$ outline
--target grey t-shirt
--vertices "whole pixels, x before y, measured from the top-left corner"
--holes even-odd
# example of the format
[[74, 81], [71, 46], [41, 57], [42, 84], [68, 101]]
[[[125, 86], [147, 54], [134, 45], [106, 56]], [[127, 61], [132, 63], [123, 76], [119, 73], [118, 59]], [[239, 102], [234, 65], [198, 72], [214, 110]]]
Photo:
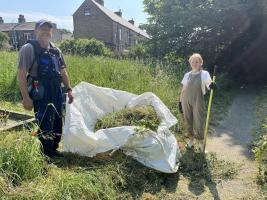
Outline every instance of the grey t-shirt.
[[[23, 45], [21, 49], [20, 48], [18, 63], [18, 68], [21, 69], [26, 69], [26, 70], [32, 77], [36, 77], [37, 75], [37, 70], [38, 66], [37, 62], [35, 58], [34, 48], [31, 44], [27, 43], [28, 44]], [[63, 55], [59, 49], [58, 49], [60, 52], [60, 64], [61, 69], [65, 68], [66, 66]]]

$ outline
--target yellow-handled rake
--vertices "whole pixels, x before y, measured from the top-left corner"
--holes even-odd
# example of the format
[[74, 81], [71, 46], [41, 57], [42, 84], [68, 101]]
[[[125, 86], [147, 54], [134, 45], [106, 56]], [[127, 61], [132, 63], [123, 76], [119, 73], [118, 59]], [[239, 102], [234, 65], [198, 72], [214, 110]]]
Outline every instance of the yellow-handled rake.
[[[204, 153], [205, 151], [205, 150], [207, 142], [208, 133], [209, 125], [210, 115], [211, 107], [213, 98], [213, 94], [214, 92], [212, 88], [211, 90], [209, 100], [207, 115], [206, 120], [204, 135]], [[215, 84], [216, 80], [216, 75], [217, 67], [215, 64], [214, 69], [213, 78], [212, 80]]]

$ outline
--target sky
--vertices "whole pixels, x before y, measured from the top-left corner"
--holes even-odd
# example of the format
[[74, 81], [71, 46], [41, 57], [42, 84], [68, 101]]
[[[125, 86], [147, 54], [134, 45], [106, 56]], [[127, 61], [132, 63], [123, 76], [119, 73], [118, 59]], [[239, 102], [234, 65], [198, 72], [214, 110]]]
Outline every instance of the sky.
[[[73, 29], [72, 14], [77, 10], [84, 0], [47, 0], [43, 1], [37, 0], [0, 0], [0, 15], [4, 20], [6, 22], [17, 22], [18, 14], [23, 14], [28, 22], [31, 21], [37, 21], [41, 19], [46, 19], [51, 21], [57, 24], [58, 28], [65, 28], [72, 31]], [[113, 11], [121, 9], [123, 14], [123, 18], [128, 20], [133, 18], [137, 25], [141, 24], [146, 22], [147, 15], [144, 11], [143, 4], [143, 0], [104, 0], [105, 4], [105, 7]]]

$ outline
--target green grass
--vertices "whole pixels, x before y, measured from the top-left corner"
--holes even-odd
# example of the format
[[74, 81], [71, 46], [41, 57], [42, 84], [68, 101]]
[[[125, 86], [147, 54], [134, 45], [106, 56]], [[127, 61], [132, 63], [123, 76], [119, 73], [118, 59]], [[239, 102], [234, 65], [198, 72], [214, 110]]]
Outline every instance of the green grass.
[[[30, 136], [28, 132], [14, 132], [10, 133], [5, 133], [5, 136], [1, 136], [0, 144], [2, 152], [6, 150], [6, 153], [0, 155], [0, 160], [5, 160], [6, 166], [1, 166], [0, 193], [4, 199], [102, 199], [141, 199], [144, 194], [149, 193], [154, 196], [160, 195], [164, 190], [172, 190], [178, 184], [180, 175], [186, 177], [194, 184], [203, 179], [206, 184], [217, 184], [218, 181], [230, 179], [234, 177], [237, 171], [234, 164], [217, 159], [213, 153], [206, 156], [192, 152], [188, 152], [183, 155], [181, 166], [178, 174], [172, 176], [157, 172], [146, 167], [119, 152], [115, 153], [111, 158], [108, 154], [101, 154], [94, 158], [82, 157], [74, 154], [66, 153], [64, 158], [59, 158], [44, 162], [45, 158], [41, 155], [40, 150], [36, 145], [38, 141]], [[191, 185], [195, 190], [199, 189], [199, 185]], [[13, 145], [15, 141], [17, 145]]]
[[80, 57], [66, 56], [66, 61], [68, 64], [68, 71], [70, 75], [73, 86], [79, 83], [82, 81], [86, 81], [93, 84], [100, 86], [127, 91], [137, 94], [141, 94], [148, 91], [152, 92], [156, 94], [162, 99], [164, 103], [173, 108], [176, 104], [180, 88], [179, 79], [176, 78], [174, 74], [172, 75], [168, 75], [162, 70], [156, 67], [151, 68], [136, 61], [124, 60], [120, 60], [120, 61], [112, 59], [99, 57]]
[[0, 100], [2, 100], [17, 101], [19, 98], [19, 91], [16, 89], [18, 88], [16, 75], [17, 73], [17, 54], [13, 52], [14, 53], [6, 52], [0, 52], [0, 95], [1, 93]]
[[[40, 176], [44, 173], [46, 167], [46, 163], [44, 158], [40, 151], [40, 147], [39, 140], [34, 137], [20, 133], [9, 133], [3, 132], [5, 133], [1, 133], [0, 144], [0, 172], [4, 173], [4, 174], [12, 183], [16, 185], [20, 184], [23, 180], [30, 180]], [[13, 145], [9, 144], [12, 140]]]
[[[89, 57], [67, 56], [65, 57], [68, 71], [73, 87], [79, 83], [85, 81], [100, 86], [127, 91], [137, 94], [141, 94], [148, 91], [152, 92], [159, 96], [164, 103], [178, 116], [177, 102], [180, 89], [180, 76], [179, 78], [174, 74], [168, 74], [156, 66], [149, 67], [137, 61], [125, 60], [121, 60], [119, 61], [114, 59], [101, 57]], [[16, 76], [17, 70], [17, 54], [8, 52], [0, 52], [0, 92], [1, 94], [0, 99], [0, 105], [5, 104], [1, 102], [8, 101], [17, 103], [21, 99], [18, 88]]]
[[[201, 192], [204, 186], [216, 185], [218, 181], [233, 178], [236, 173], [236, 165], [217, 159], [216, 155], [211, 154], [206, 157], [202, 155], [188, 152], [183, 155], [180, 172], [170, 176], [150, 169], [119, 152], [115, 153], [111, 158], [108, 154], [101, 154], [94, 158], [83, 157], [66, 153], [64, 158], [48, 160], [42, 156], [36, 138], [31, 137], [29, 132], [25, 131], [1, 133], [0, 142], [1, 153], [0, 158], [0, 195], [2, 199], [101, 199], [151, 199], [155, 198], [162, 199], [165, 193], [174, 193], [179, 190], [179, 180], [184, 177], [191, 182], [189, 188], [199, 191], [199, 182], [204, 183], [201, 187]], [[156, 66], [149, 67], [136, 61], [109, 59], [111, 58], [66, 56], [66, 61], [73, 86], [77, 85], [81, 80], [100, 86], [123, 90], [137, 94], [149, 91], [155, 93], [170, 109], [179, 121], [178, 128], [173, 128], [177, 137], [180, 137], [183, 130], [183, 122], [182, 117], [179, 113], [177, 104], [179, 99], [181, 75], [167, 73]], [[13, 53], [0, 52], [0, 90], [1, 94], [0, 101], [0, 107], [24, 112], [21, 106], [16, 77], [17, 54]], [[215, 100], [217, 104], [214, 108], [224, 105], [224, 96]], [[212, 110], [219, 113], [227, 111], [220, 107]]]
[[262, 185], [266, 185], [267, 183], [267, 87], [265, 87], [261, 92], [257, 99], [256, 104], [256, 112], [255, 110], [258, 120], [258, 122], [257, 127], [255, 131], [255, 135], [258, 139], [255, 141], [253, 150], [255, 155], [255, 158], [258, 164], [258, 171], [257, 180], [258, 184]]
[[120, 111], [110, 113], [106, 115], [100, 119], [98, 119], [96, 124], [95, 127], [95, 131], [102, 129], [103, 129], [122, 126], [137, 126], [145, 128], [147, 128], [153, 131], [157, 131], [158, 127], [160, 123], [159, 119], [157, 116], [157, 114], [152, 106], [138, 106], [140, 107], [128, 108], [124, 109]]
[[[84, 172], [76, 172], [68, 170], [60, 170], [56, 168], [51, 168], [47, 176], [36, 180], [32, 182], [26, 182], [22, 185], [20, 189], [16, 188], [14, 189], [6, 195], [6, 198], [21, 199], [31, 199], [35, 200], [44, 199], [81, 199], [104, 200], [115, 199], [116, 193], [114, 185], [110, 177], [98, 171]], [[23, 190], [23, 193], [20, 191]]]

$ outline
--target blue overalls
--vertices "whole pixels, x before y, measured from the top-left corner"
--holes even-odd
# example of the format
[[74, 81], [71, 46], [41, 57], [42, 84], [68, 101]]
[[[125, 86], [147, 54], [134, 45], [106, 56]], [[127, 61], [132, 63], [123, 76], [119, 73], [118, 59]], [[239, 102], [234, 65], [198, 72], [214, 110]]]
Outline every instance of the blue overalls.
[[45, 154], [51, 157], [58, 147], [61, 138], [62, 132], [62, 116], [63, 100], [63, 96], [61, 87], [60, 62], [60, 57], [54, 53], [50, 52], [50, 50], [46, 50], [41, 53], [37, 61], [38, 65], [38, 84], [42, 85], [44, 89], [44, 97], [40, 100], [34, 100], [34, 109], [35, 117], [39, 126], [38, 137], [42, 144], [44, 154]]

